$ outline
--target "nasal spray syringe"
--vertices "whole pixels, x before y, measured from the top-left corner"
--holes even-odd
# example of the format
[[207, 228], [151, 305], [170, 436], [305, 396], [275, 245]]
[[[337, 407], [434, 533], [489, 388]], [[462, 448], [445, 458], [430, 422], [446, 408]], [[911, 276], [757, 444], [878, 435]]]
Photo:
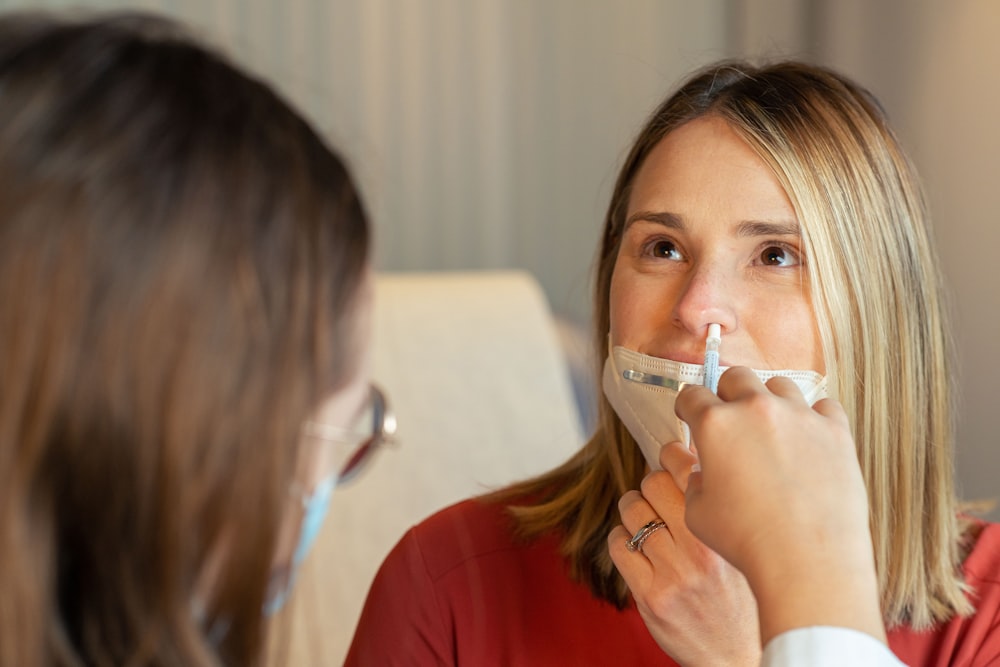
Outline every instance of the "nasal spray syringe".
[[[708, 333], [706, 339], [705, 359], [703, 369], [703, 386], [709, 388], [713, 393], [717, 393], [719, 377], [719, 348], [721, 341], [721, 325], [713, 323], [708, 325]], [[696, 461], [691, 468], [691, 472], [697, 472], [701, 471], [700, 461]], [[689, 434], [688, 428], [685, 424], [685, 432]], [[689, 447], [694, 445], [690, 442]]]
[[704, 378], [703, 385], [708, 388], [714, 393], [717, 393], [719, 377], [719, 348], [721, 341], [721, 325], [714, 323], [708, 325], [708, 334], [706, 340], [706, 344], [704, 366]]

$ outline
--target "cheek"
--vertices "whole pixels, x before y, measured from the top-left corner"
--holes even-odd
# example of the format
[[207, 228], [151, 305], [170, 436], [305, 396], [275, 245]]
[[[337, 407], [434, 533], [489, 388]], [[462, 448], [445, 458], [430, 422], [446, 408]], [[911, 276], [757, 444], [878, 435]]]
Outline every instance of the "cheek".
[[750, 310], [752, 319], [756, 319], [753, 336], [758, 341], [758, 345], [768, 368], [809, 369], [825, 374], [825, 366], [815, 318], [811, 307], [806, 303], [799, 303], [762, 317], [760, 313], [769, 312], [765, 309]]
[[810, 309], [807, 327], [810, 344], [805, 352], [811, 361], [811, 368], [825, 375], [826, 371], [823, 349], [816, 320]]
[[820, 340], [817, 322], [814, 310], [808, 297], [804, 297], [798, 308], [795, 319], [797, 324], [795, 336], [799, 358], [797, 361], [801, 368], [809, 368], [824, 374], [826, 372], [822, 347]]
[[636, 292], [619, 261], [614, 268], [610, 285], [609, 299], [610, 337], [615, 345], [625, 344], [631, 337], [631, 324], [635, 318], [633, 314], [637, 307], [635, 302]]
[[624, 297], [620, 274], [617, 264], [613, 271], [609, 291], [609, 319], [610, 333], [612, 340], [617, 343], [620, 339], [622, 332], [622, 312], [627, 306]]
[[665, 324], [661, 316], [669, 316], [668, 295], [662, 280], [643, 280], [640, 275], [619, 263], [616, 267], [612, 276], [609, 298], [610, 332], [613, 343], [634, 349], [638, 349], [661, 329]]

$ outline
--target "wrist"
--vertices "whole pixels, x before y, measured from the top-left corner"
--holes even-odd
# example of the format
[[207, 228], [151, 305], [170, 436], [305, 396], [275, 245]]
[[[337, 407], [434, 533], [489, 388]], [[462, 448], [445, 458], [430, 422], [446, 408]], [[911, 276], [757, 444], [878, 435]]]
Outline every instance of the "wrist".
[[777, 559], [748, 571], [747, 578], [758, 603], [762, 644], [785, 631], [808, 626], [830, 626], [851, 628], [868, 634], [885, 643], [886, 638], [879, 602], [879, 588], [870, 547], [863, 553], [853, 550], [828, 550], [817, 556], [814, 544], [811, 553], [793, 561], [787, 558]]

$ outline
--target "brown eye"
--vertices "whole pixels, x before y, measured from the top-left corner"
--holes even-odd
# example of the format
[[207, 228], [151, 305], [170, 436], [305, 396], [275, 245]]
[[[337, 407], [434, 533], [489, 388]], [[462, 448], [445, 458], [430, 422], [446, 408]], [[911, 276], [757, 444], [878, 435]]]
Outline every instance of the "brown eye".
[[778, 266], [782, 267], [795, 265], [799, 263], [797, 255], [783, 247], [779, 246], [769, 246], [762, 251], [759, 257], [761, 264], [768, 266]]
[[680, 254], [673, 242], [662, 240], [652, 244], [650, 251], [653, 257], [667, 259], [680, 259]]

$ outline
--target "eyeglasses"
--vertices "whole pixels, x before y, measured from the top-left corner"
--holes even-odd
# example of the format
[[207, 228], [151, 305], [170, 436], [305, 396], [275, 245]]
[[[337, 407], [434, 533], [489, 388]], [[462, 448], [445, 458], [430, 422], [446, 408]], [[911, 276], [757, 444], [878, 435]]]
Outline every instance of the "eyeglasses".
[[348, 445], [344, 451], [349, 452], [343, 463], [338, 465], [338, 472], [335, 483], [339, 485], [349, 482], [364, 468], [371, 459], [372, 453], [382, 445], [393, 442], [397, 426], [396, 420], [384, 391], [372, 383], [368, 404], [359, 417], [355, 428], [344, 428], [330, 424], [312, 421], [304, 422], [302, 432], [303, 436], [314, 438], [322, 441]]

